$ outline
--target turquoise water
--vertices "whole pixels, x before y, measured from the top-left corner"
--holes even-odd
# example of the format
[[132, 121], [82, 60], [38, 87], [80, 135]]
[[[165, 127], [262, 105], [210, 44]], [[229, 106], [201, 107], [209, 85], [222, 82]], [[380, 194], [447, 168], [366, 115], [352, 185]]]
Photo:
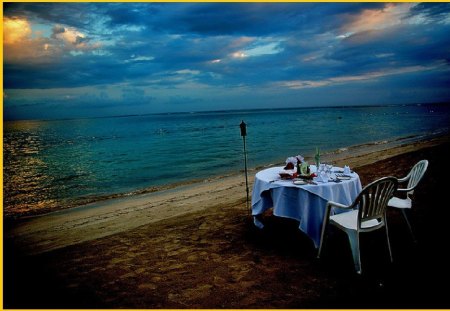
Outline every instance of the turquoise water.
[[401, 106], [318, 108], [286, 109], [193, 113], [166, 114], [52, 121], [4, 121], [4, 216], [15, 216], [46, 212], [116, 195], [148, 190], [152, 187], [238, 172], [243, 169], [243, 144], [238, 124], [243, 120], [247, 123], [247, 147], [249, 168], [266, 164], [283, 162], [286, 157], [299, 154], [312, 155], [316, 146], [324, 150], [333, 150], [352, 145], [393, 140], [402, 137], [444, 132], [448, 132], [450, 127], [450, 105], [411, 105]]

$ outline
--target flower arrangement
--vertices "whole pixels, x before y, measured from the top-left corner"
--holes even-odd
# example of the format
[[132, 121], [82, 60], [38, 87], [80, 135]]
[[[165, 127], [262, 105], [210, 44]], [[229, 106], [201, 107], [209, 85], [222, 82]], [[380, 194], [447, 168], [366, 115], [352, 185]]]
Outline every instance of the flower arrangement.
[[285, 168], [283, 168], [287, 170], [290, 169], [294, 169], [294, 167], [298, 164], [300, 164], [304, 162], [304, 157], [300, 155], [298, 155], [296, 156], [288, 157], [285, 162], [286, 164]]
[[[283, 176], [282, 177], [291, 179], [294, 178], [312, 179], [312, 178], [318, 176], [314, 173], [310, 173], [308, 162], [306, 162], [303, 156], [299, 155], [296, 156], [288, 157], [285, 162], [286, 162], [286, 166], [284, 168], [285, 171], [279, 174]], [[291, 171], [294, 171], [292, 172], [286, 172], [286, 170]], [[295, 167], [298, 168], [294, 172]]]

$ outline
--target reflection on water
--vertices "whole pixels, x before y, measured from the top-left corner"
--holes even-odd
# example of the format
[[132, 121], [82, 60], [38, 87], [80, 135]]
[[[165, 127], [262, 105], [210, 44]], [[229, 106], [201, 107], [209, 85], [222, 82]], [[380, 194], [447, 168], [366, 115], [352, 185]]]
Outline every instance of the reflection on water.
[[83, 187], [81, 183], [74, 182], [77, 177], [86, 175], [83, 164], [83, 146], [66, 139], [59, 132], [63, 127], [63, 123], [39, 121], [20, 121], [16, 122], [5, 122], [4, 139], [4, 216], [28, 214], [38, 212], [45, 212], [53, 210], [68, 204], [72, 195], [78, 195], [69, 189]]

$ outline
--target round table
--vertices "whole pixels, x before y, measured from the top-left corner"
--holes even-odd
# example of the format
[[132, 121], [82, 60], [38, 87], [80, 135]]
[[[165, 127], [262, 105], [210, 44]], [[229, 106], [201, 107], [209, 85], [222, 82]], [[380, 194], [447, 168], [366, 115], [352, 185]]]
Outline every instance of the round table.
[[[362, 189], [361, 183], [358, 175], [354, 172], [348, 174], [350, 180], [343, 180], [339, 182], [331, 181], [321, 182], [317, 177], [313, 179], [314, 184], [297, 185], [291, 180], [281, 180], [279, 174], [283, 169], [283, 167], [272, 167], [258, 172], [255, 176], [255, 180], [252, 195], [252, 213], [255, 225], [261, 228], [264, 226], [257, 216], [262, 214], [268, 209], [273, 208], [273, 213], [275, 216], [291, 218], [299, 221], [299, 228], [311, 238], [316, 248], [320, 245], [320, 234], [326, 207], [328, 201], [332, 201], [346, 205], [350, 205], [355, 199]], [[340, 173], [344, 170], [339, 167], [333, 167], [332, 171], [331, 178], [336, 179], [336, 173]], [[311, 165], [311, 171], [316, 171], [315, 166]]]

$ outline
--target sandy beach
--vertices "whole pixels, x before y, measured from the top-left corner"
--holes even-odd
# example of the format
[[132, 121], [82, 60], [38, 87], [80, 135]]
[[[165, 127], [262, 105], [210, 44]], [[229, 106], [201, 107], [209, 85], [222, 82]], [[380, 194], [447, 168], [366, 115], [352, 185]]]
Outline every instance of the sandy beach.
[[[299, 230], [296, 221], [265, 215], [267, 225], [264, 230], [255, 229], [246, 206], [244, 173], [215, 178], [150, 193], [103, 201], [35, 217], [6, 222], [4, 232], [4, 308], [321, 308], [448, 307], [443, 290], [436, 283], [446, 278], [449, 272], [441, 249], [449, 235], [443, 227], [444, 219], [438, 216], [443, 209], [444, 187], [448, 184], [441, 170], [449, 150], [449, 137], [445, 136], [425, 141], [353, 155], [349, 151], [330, 156], [324, 161], [332, 161], [339, 166], [348, 165], [358, 172], [364, 185], [380, 177], [390, 175], [403, 177], [415, 163], [424, 158], [430, 161], [429, 170], [415, 196], [414, 209], [411, 215], [418, 242], [413, 243], [401, 214], [395, 211], [389, 211], [389, 222], [395, 262], [390, 263], [385, 252], [384, 235], [372, 234], [361, 243], [378, 246], [377, 251], [368, 247], [361, 249], [365, 273], [360, 277], [354, 274], [348, 241], [337, 233], [322, 259], [316, 259], [312, 242]], [[249, 172], [250, 192], [256, 169]], [[369, 299], [373, 294], [378, 300]]]

